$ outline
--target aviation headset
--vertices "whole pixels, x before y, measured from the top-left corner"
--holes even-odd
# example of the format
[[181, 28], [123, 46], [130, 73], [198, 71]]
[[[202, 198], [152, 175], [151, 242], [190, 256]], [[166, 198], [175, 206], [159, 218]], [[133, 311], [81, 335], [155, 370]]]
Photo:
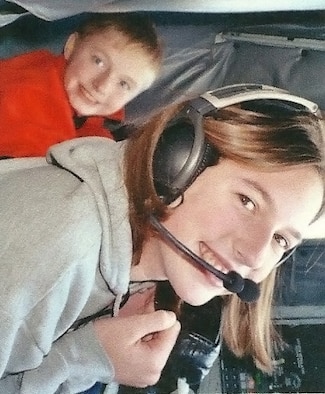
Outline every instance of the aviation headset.
[[193, 182], [200, 173], [207, 167], [215, 164], [218, 157], [217, 152], [206, 139], [203, 130], [203, 119], [209, 112], [235, 104], [244, 103], [245, 108], [269, 113], [272, 111], [280, 117], [281, 113], [296, 112], [311, 112], [318, 116], [318, 108], [317, 104], [298, 96], [293, 95], [286, 91], [278, 88], [261, 84], [237, 84], [210, 91], [189, 102], [185, 109], [171, 122], [165, 128], [157, 144], [153, 160], [153, 178], [156, 191], [167, 205], [179, 197]]

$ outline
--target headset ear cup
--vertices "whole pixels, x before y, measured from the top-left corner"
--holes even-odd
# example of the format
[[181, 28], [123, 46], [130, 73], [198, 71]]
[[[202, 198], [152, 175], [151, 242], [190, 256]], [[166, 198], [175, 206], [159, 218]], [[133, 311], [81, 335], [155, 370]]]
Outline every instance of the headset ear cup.
[[153, 163], [153, 174], [154, 184], [157, 194], [163, 199], [166, 204], [169, 204], [178, 198], [193, 182], [196, 178], [206, 167], [216, 163], [217, 159], [217, 153], [213, 146], [203, 139], [202, 146], [199, 147], [200, 153], [197, 161], [193, 166], [192, 158], [197, 153], [193, 151], [195, 136], [195, 130], [193, 124], [187, 120], [182, 119], [164, 130], [159, 140], [154, 154]]
[[215, 147], [206, 140], [204, 142], [204, 147], [202, 157], [195, 172], [194, 171], [191, 179], [187, 185], [186, 190], [204, 170], [208, 167], [217, 164], [219, 157], [219, 155]]
[[184, 167], [191, 153], [194, 139], [194, 128], [192, 124], [185, 122], [178, 122], [165, 128], [159, 140], [154, 154], [153, 163], [153, 176], [155, 188], [158, 195], [166, 201], [170, 202], [178, 197], [182, 192], [175, 181], [178, 175]]

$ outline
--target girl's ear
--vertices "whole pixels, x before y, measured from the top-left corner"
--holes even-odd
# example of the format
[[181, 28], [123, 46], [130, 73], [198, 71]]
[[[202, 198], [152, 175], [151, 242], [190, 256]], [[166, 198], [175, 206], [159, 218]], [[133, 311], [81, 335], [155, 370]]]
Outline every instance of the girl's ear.
[[77, 32], [73, 32], [68, 38], [64, 46], [63, 53], [65, 59], [68, 60], [69, 60], [74, 50], [78, 38], [78, 34]]

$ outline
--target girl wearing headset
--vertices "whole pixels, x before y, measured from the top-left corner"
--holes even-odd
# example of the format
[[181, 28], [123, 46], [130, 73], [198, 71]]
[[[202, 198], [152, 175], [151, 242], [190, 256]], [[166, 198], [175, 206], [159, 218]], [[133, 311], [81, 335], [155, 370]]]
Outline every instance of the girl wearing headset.
[[271, 304], [277, 266], [286, 254], [300, 243], [310, 224], [318, 218], [324, 207], [325, 169], [324, 123], [316, 114], [316, 105], [275, 88], [245, 85], [211, 92], [187, 103], [184, 110], [168, 109], [154, 117], [127, 141], [118, 143], [95, 137], [68, 141], [51, 147], [46, 160], [40, 158], [3, 160], [0, 164], [0, 275], [1, 286], [0, 305], [2, 316], [0, 327], [0, 393], [76, 393], [89, 389], [97, 380], [105, 383], [113, 393], [119, 384], [144, 387], [157, 381], [179, 333], [180, 325], [174, 312], [155, 310], [156, 293], [162, 283], [169, 282], [175, 293], [175, 298], [194, 306], [201, 305], [218, 296], [224, 298], [220, 335], [236, 355], [251, 354], [259, 368], [269, 372], [272, 367], [272, 345]]

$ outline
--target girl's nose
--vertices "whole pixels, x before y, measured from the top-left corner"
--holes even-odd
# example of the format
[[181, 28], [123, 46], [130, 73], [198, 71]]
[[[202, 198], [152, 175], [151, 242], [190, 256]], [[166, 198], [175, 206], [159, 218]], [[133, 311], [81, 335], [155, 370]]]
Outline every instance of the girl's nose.
[[[245, 232], [235, 246], [235, 251], [237, 259], [241, 264], [248, 267], [252, 269], [258, 269], [262, 267], [265, 263], [265, 261], [269, 261], [270, 257], [271, 257], [273, 237], [272, 232], [265, 228], [263, 229], [259, 229], [259, 231]], [[277, 261], [274, 255], [275, 263]]]

